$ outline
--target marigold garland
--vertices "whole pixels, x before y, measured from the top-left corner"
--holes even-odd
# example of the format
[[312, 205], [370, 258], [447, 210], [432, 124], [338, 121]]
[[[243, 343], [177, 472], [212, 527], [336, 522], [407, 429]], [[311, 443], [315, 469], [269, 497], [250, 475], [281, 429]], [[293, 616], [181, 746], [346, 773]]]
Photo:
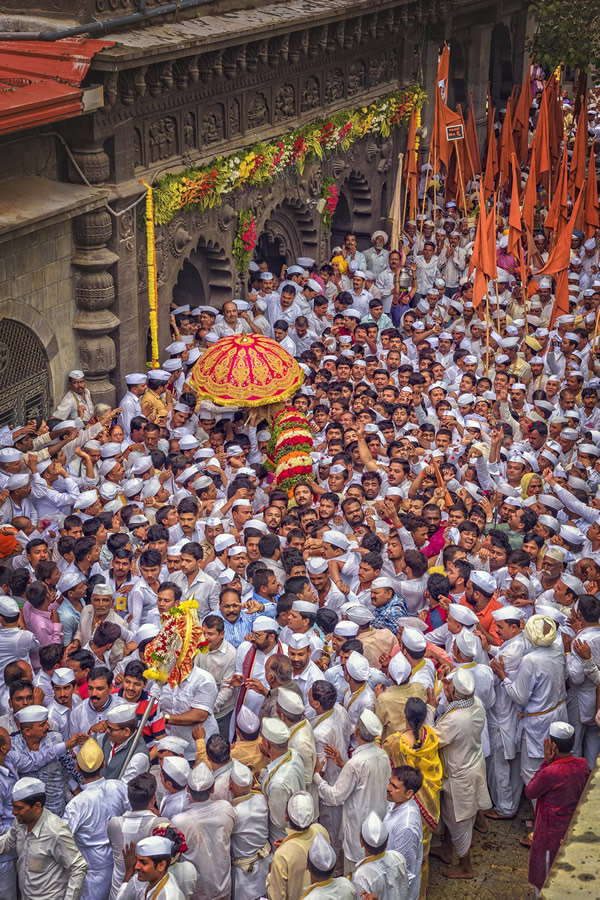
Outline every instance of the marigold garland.
[[274, 417], [272, 428], [271, 437], [267, 446], [267, 458], [266, 465], [271, 471], [275, 471], [275, 479], [277, 486], [292, 495], [294, 486], [300, 481], [309, 478], [312, 474], [312, 460], [310, 453], [313, 447], [313, 438], [308, 420], [303, 415], [293, 408], [285, 408]]
[[414, 107], [420, 108], [426, 100], [426, 94], [417, 84], [387, 95], [366, 106], [341, 111], [325, 119], [320, 119], [270, 141], [257, 143], [229, 156], [217, 157], [205, 166], [167, 175], [158, 182], [154, 190], [154, 219], [157, 225], [168, 224], [179, 211], [196, 208], [202, 211], [220, 204], [223, 195], [246, 186], [254, 187], [268, 184], [283, 175], [295, 171], [301, 175], [307, 163], [316, 158], [321, 159], [348, 148], [366, 135], [388, 137], [393, 128], [407, 122]]
[[159, 368], [158, 324], [157, 303], [157, 277], [155, 243], [155, 214], [153, 193], [153, 188], [141, 179], [141, 183], [147, 188], [146, 201], [146, 231], [147, 253], [147, 269], [149, 312], [149, 322], [151, 338], [151, 368]]

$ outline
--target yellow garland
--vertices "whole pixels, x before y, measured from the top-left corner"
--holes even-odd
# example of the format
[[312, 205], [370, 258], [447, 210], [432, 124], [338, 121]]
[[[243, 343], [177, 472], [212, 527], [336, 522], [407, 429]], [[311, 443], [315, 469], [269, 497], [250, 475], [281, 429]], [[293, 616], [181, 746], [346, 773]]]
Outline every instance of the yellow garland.
[[[420, 133], [421, 123], [422, 125], [421, 107], [417, 105], [416, 110], [416, 124], [415, 147], [415, 153], [418, 154], [420, 149], [420, 142], [421, 138]], [[417, 164], [418, 162], [418, 155], [417, 157]]]
[[154, 212], [153, 191], [152, 187], [140, 179], [141, 183], [147, 188], [146, 203], [146, 230], [147, 252], [148, 291], [149, 307], [149, 319], [151, 339], [151, 367], [155, 369], [159, 367], [158, 326], [157, 299], [157, 278], [154, 221]]

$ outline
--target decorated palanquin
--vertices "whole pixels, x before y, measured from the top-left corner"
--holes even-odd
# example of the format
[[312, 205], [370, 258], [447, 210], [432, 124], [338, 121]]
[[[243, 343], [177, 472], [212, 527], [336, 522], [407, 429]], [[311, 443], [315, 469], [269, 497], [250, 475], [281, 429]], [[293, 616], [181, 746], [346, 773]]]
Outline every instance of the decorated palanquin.
[[257, 334], [238, 334], [220, 338], [214, 345], [204, 352], [194, 366], [190, 380], [190, 384], [200, 400], [209, 400], [220, 406], [256, 407], [278, 403], [286, 400], [296, 392], [303, 383], [304, 375], [295, 359], [273, 339]]

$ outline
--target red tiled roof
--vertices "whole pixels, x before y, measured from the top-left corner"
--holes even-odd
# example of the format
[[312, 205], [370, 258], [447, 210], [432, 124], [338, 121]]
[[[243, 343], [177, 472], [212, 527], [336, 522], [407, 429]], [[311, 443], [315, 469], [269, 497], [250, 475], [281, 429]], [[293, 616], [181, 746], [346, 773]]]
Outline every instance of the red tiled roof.
[[0, 41], [0, 134], [10, 133], [80, 115], [83, 111], [83, 92], [81, 85], [94, 55], [103, 49], [115, 45], [112, 41], [93, 40], [74, 38], [54, 42], [36, 41]]

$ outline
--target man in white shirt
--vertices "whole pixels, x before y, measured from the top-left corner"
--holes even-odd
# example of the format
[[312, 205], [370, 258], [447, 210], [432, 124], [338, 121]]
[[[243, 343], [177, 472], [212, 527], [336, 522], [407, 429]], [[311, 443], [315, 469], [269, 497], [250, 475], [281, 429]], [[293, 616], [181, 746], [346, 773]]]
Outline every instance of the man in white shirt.
[[203, 621], [205, 639], [209, 641], [208, 650], [198, 653], [195, 659], [195, 664], [198, 668], [210, 673], [214, 677], [218, 691], [213, 710], [220, 734], [228, 740], [231, 715], [235, 707], [235, 689], [229, 682], [235, 671], [236, 650], [224, 637], [224, 620], [219, 616], [210, 614]]

